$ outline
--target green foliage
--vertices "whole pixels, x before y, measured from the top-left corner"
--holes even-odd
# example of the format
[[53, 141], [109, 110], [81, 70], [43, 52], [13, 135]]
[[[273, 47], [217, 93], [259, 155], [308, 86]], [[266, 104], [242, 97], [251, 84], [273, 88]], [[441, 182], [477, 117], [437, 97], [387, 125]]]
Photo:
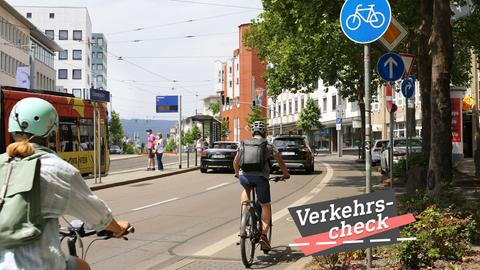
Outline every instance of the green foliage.
[[201, 136], [201, 132], [197, 125], [195, 124], [193, 124], [193, 126], [191, 130], [190, 129], [191, 135], [193, 140], [198, 140]]
[[111, 118], [109, 124], [109, 132], [111, 143], [115, 145], [122, 145], [123, 141], [124, 133], [123, 127], [121, 123], [119, 114], [114, 111], [111, 114]]
[[460, 261], [469, 249], [469, 246], [476, 228], [476, 222], [472, 216], [464, 217], [462, 211], [449, 208], [441, 208], [434, 206], [430, 206], [416, 217], [417, 221], [404, 227], [401, 233], [402, 237], [416, 237], [417, 241], [406, 241], [399, 244], [399, 256], [403, 266], [409, 269], [417, 269], [424, 267], [432, 266], [435, 261], [439, 259]]
[[299, 119], [297, 123], [297, 126], [301, 128], [307, 133], [309, 133], [312, 129], [317, 128], [321, 129], [324, 127], [323, 126], [320, 120], [321, 118], [321, 113], [320, 109], [317, 104], [313, 99], [309, 97], [306, 102], [306, 106], [305, 107], [301, 112]]
[[191, 131], [190, 130], [186, 132], [181, 131], [182, 137], [181, 136], [181, 141], [182, 145], [191, 145], [194, 141], [194, 139]]
[[349, 269], [349, 267], [353, 258], [354, 259], [353, 253], [349, 252], [347, 253], [341, 252], [343, 253], [338, 253], [322, 256], [314, 256], [312, 261], [311, 264], [317, 265], [322, 267], [322, 269], [336, 270], [337, 269]]
[[177, 149], [177, 145], [174, 140], [173, 138], [172, 138], [168, 140], [164, 150], [166, 151], [164, 152], [175, 152]]
[[208, 107], [208, 110], [211, 111], [214, 116], [218, 115], [218, 114], [220, 111], [220, 104], [218, 103], [210, 103]]
[[[428, 165], [428, 161], [423, 153], [410, 153], [408, 157], [408, 165], [411, 169], [412, 166], [427, 167]], [[394, 163], [393, 168], [393, 173], [394, 177], [399, 177], [403, 178], [406, 177], [406, 171], [407, 159], [403, 159], [398, 162], [399, 163]]]
[[139, 153], [138, 149], [135, 149], [135, 148], [132, 144], [128, 143], [123, 143], [123, 152], [126, 154], [137, 154]]
[[221, 137], [223, 138], [227, 137], [227, 132], [229, 132], [228, 122], [224, 119], [221, 122]]
[[249, 114], [247, 118], [247, 122], [250, 127], [255, 121], [261, 121], [267, 124], [266, 117], [262, 116], [262, 114], [261, 109], [257, 106], [251, 106], [251, 111]]

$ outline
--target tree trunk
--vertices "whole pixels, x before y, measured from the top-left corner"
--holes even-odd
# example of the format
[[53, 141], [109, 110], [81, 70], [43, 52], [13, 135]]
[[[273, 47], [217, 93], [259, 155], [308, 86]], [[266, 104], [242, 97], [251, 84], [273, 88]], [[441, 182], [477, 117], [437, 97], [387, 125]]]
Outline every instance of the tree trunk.
[[433, 0], [421, 0], [421, 24], [417, 34], [418, 38], [417, 48], [418, 50], [418, 77], [420, 85], [422, 118], [422, 129], [421, 133], [422, 137], [422, 148], [427, 160], [428, 160], [430, 152], [431, 136], [431, 130], [430, 126], [431, 118], [431, 108], [430, 104], [431, 100], [432, 66], [432, 61], [429, 42], [432, 28], [433, 8]]
[[434, 0], [434, 8], [432, 30], [432, 81], [431, 104], [431, 141], [429, 165], [427, 180], [427, 185], [429, 193], [438, 196], [442, 188], [452, 180], [452, 143], [450, 86], [450, 78], [453, 56], [451, 17], [450, 0]]

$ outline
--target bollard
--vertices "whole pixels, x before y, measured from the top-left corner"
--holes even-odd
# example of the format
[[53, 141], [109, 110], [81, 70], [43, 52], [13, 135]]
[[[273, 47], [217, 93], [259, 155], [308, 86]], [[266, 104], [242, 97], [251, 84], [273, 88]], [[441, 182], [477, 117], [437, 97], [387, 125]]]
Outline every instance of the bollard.
[[198, 149], [195, 149], [195, 167], [199, 166], [198, 165]]

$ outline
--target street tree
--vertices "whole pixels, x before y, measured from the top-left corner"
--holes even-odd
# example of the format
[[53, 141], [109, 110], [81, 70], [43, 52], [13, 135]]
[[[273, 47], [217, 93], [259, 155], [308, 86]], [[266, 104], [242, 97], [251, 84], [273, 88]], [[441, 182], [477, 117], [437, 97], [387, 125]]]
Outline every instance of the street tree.
[[313, 136], [312, 135], [313, 129], [316, 128], [320, 129], [324, 128], [320, 120], [321, 118], [321, 113], [320, 109], [317, 104], [310, 96], [307, 100], [305, 108], [301, 112], [299, 119], [297, 123], [297, 127], [300, 127], [307, 135], [310, 145], [312, 145]]
[[200, 130], [198, 126], [195, 124], [193, 124], [191, 131], [190, 129], [191, 135], [193, 140], [198, 140], [201, 136], [202, 135]]
[[119, 145], [119, 146], [123, 144], [124, 131], [123, 128], [120, 118], [120, 116], [117, 112], [113, 111], [112, 110], [111, 117], [109, 124], [109, 127], [111, 143], [115, 145]]
[[251, 106], [251, 111], [248, 115], [247, 120], [248, 125], [250, 126], [256, 121], [261, 121], [265, 123], [266, 125], [266, 117], [262, 116], [262, 110], [257, 106]]
[[228, 120], [222, 119], [221, 124], [221, 136], [224, 140], [226, 138], [229, 131], [229, 127], [227, 126], [230, 124], [226, 121]]
[[213, 116], [215, 117], [219, 114], [220, 110], [220, 104], [218, 103], [210, 103], [208, 107], [208, 110], [212, 112]]

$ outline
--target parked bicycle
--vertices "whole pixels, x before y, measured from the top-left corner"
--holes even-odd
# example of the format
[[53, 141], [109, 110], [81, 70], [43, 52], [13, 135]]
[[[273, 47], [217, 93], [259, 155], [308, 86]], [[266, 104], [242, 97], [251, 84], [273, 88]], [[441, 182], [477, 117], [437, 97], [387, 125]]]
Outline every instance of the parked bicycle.
[[[249, 268], [253, 263], [255, 251], [259, 245], [259, 241], [262, 233], [262, 211], [261, 206], [255, 195], [255, 188], [251, 188], [250, 200], [242, 203], [241, 212], [241, 223], [239, 236], [240, 238], [240, 245], [242, 262], [246, 268]], [[280, 181], [284, 181], [282, 176], [269, 177], [269, 181], [277, 182]], [[272, 220], [270, 217], [270, 228], [267, 236], [271, 244], [272, 234]], [[268, 251], [264, 251], [265, 254], [268, 254]]]
[[[60, 230], [60, 243], [67, 237], [67, 244], [70, 256], [78, 257], [76, 246], [77, 240], [80, 241], [80, 246], [82, 250], [81, 255], [81, 259], [85, 260], [89, 249], [94, 242], [100, 240], [106, 240], [114, 238], [113, 233], [105, 230], [99, 231], [90, 230], [90, 231], [85, 230], [85, 223], [79, 220], [72, 220], [67, 228], [62, 227]], [[83, 243], [81, 239], [93, 235], [97, 235], [98, 238], [94, 240], [90, 243], [86, 249], [83, 248]], [[123, 237], [124, 240], [129, 240], [125, 235], [136, 232], [134, 226], [130, 226], [126, 231]]]
[[[362, 6], [361, 4], [356, 7], [355, 13], [348, 16], [346, 21], [346, 25], [348, 29], [354, 31], [358, 29], [362, 25], [362, 21], [366, 23], [370, 24], [370, 26], [374, 28], [378, 28], [382, 27], [385, 22], [385, 16], [380, 12], [376, 12], [374, 9], [375, 5], [368, 5], [368, 8], [361, 8]], [[363, 16], [366, 14], [368, 16]]]

